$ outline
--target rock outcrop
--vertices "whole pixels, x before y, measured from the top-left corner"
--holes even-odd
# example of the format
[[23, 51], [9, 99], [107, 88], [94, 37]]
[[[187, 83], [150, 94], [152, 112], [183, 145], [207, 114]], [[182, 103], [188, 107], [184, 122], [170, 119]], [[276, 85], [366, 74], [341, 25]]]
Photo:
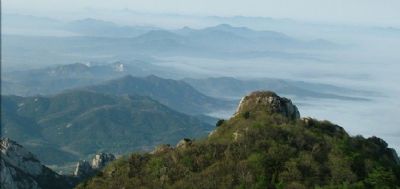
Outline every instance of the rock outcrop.
[[291, 119], [300, 119], [300, 114], [296, 106], [292, 103], [290, 99], [278, 96], [276, 93], [268, 91], [256, 91], [242, 98], [234, 116], [238, 115], [242, 113], [247, 113], [253, 111], [267, 111], [270, 113], [277, 113], [282, 115]]
[[167, 152], [173, 149], [170, 144], [161, 144], [163, 145], [156, 146], [154, 150], [149, 153], [151, 154], [158, 154]]
[[93, 172], [93, 170], [91, 166], [88, 161], [84, 160], [82, 160], [77, 163], [77, 164], [73, 175], [77, 177], [83, 177], [90, 176]]
[[66, 181], [66, 179], [60, 175], [59, 175], [43, 165], [40, 162], [33, 154], [28, 151], [22, 146], [15, 142], [7, 138], [5, 139], [0, 139], [1, 158], [0, 162], [1, 166], [1, 188], [8, 189], [34, 189], [59, 188], [61, 189], [73, 187]]
[[192, 146], [192, 140], [187, 138], [185, 138], [181, 140], [177, 143], [176, 148], [184, 148], [182, 149], [189, 147], [191, 144]]
[[77, 164], [73, 175], [76, 177], [80, 178], [84, 178], [88, 177], [92, 175], [105, 166], [110, 162], [116, 159], [114, 155], [109, 153], [98, 153], [100, 154], [96, 154], [91, 161], [91, 163], [85, 160], [79, 161]]
[[112, 161], [116, 159], [114, 155], [110, 153], [99, 153], [101, 154], [96, 154], [94, 158], [92, 160], [91, 165], [92, 169], [100, 169], [104, 167], [107, 164]]

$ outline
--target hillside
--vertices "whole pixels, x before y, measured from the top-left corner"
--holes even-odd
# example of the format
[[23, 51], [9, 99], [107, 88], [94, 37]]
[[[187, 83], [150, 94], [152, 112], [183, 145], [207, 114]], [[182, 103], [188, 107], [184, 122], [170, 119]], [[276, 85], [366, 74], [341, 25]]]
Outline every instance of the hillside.
[[[283, 60], [321, 60], [314, 52], [316, 51], [337, 49], [342, 47], [326, 40], [310, 39], [298, 39], [276, 31], [258, 31], [247, 28], [242, 28], [225, 25], [199, 29], [185, 28], [181, 30], [163, 30], [155, 28], [115, 27], [111, 23], [90, 19], [73, 22], [67, 26], [68, 30], [78, 32], [83, 35], [69, 35], [57, 37], [51, 36], [3, 35], [4, 57], [7, 67], [18, 67], [7, 62], [17, 62], [19, 66], [26, 65], [33, 65], [27, 63], [34, 63], [38, 65], [45, 65], [64, 64], [81, 60], [107, 60], [124, 59], [132, 57], [155, 57], [159, 58], [179, 56], [203, 58], [243, 59], [254, 58], [271, 58]], [[24, 56], [20, 56], [20, 49], [24, 49]], [[40, 56], [45, 52], [46, 56]]]
[[188, 84], [183, 81], [179, 81], [170, 79], [165, 79], [152, 75], [145, 77], [134, 77], [129, 75], [127, 76], [104, 83], [84, 88], [84, 89], [97, 92], [117, 95], [132, 94], [148, 96], [156, 100], [169, 107], [186, 114], [198, 114], [207, 113], [211, 111], [219, 110], [229, 108], [233, 102], [210, 97], [201, 93]]
[[162, 75], [175, 74], [177, 70], [170, 69], [166, 72], [164, 67], [154, 65], [146, 61], [134, 60], [132, 61], [105, 63], [101, 63], [91, 62], [79, 63], [65, 64], [34, 69], [29, 69], [17, 71], [5, 71], [2, 76], [2, 94], [10, 95], [10, 94], [24, 96], [56, 94], [61, 92], [67, 89], [71, 89], [100, 83], [108, 80], [122, 77], [129, 74], [142, 77], [155, 73]]
[[396, 188], [400, 186], [400, 163], [399, 158], [394, 150], [387, 147], [387, 143], [381, 139], [376, 137], [365, 138], [361, 136], [350, 136], [343, 128], [328, 121], [320, 121], [310, 118], [301, 118], [297, 109], [289, 99], [282, 98], [271, 92], [255, 92], [243, 98], [234, 116], [228, 120], [218, 122], [217, 127], [207, 138], [195, 141], [188, 139], [181, 140], [175, 148], [167, 145], [161, 145], [151, 153], [135, 153], [120, 159], [111, 164], [95, 177], [81, 184], [77, 188], [94, 188], [98, 189], [103, 188], [290, 188], [294, 189], [311, 188]]
[[211, 126], [195, 117], [186, 115], [173, 110], [148, 97], [133, 95], [114, 96], [87, 91], [74, 90], [47, 97], [40, 96], [34, 97], [2, 96], [1, 117], [1, 126], [3, 136], [12, 138], [25, 146], [46, 164], [52, 164], [59, 165], [85, 158], [97, 152], [105, 151], [120, 154], [135, 150], [141, 151], [151, 149], [155, 144], [176, 142], [181, 138], [187, 136], [196, 137], [205, 135], [211, 130]]

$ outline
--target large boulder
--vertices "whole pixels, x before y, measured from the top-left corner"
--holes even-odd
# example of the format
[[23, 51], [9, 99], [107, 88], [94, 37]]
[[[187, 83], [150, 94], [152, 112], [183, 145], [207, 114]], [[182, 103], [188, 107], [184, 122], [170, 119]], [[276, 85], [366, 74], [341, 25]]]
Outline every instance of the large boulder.
[[252, 93], [242, 98], [240, 102], [236, 111], [235, 116], [243, 113], [248, 114], [249, 112], [260, 111], [265, 111], [269, 113], [275, 113], [280, 114], [288, 118], [293, 119], [300, 119], [300, 114], [296, 106], [292, 103], [290, 99], [278, 96], [276, 93], [269, 91], [257, 91]]
[[176, 148], [182, 148], [184, 149], [190, 146], [191, 144], [192, 146], [192, 140], [187, 138], [185, 138], [181, 140], [177, 143]]

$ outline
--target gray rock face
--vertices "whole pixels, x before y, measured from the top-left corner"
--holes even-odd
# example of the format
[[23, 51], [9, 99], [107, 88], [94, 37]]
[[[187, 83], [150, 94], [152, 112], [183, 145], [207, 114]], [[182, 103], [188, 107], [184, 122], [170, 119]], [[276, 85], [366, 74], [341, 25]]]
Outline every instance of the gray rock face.
[[187, 138], [185, 138], [181, 140], [177, 143], [176, 148], [185, 148], [189, 147], [192, 143], [192, 140]]
[[116, 159], [114, 155], [109, 153], [102, 153], [95, 155], [95, 156], [92, 160], [91, 165], [92, 169], [100, 169], [104, 167], [107, 164], [112, 161]]
[[110, 162], [116, 159], [114, 155], [109, 153], [99, 153], [98, 155], [97, 153], [91, 161], [91, 163], [85, 160], [81, 161], [78, 162], [75, 169], [74, 174], [75, 177], [79, 177], [83, 178], [91, 175], [108, 164]]
[[24, 170], [25, 173], [36, 176], [41, 174], [42, 172], [42, 166], [40, 163], [33, 154], [26, 150], [20, 145], [13, 141], [7, 138], [3, 140], [2, 139], [0, 145], [2, 157], [7, 163], [22, 170]]
[[18, 168], [12, 166], [2, 159], [0, 161], [1, 173], [0, 171], [1, 177], [0, 181], [1, 183], [1, 188], [14, 189], [24, 189], [22, 188], [31, 189], [38, 189], [40, 188], [34, 178], [29, 176], [25, 176]]
[[292, 103], [290, 99], [278, 96], [276, 93], [268, 91], [256, 91], [242, 98], [236, 111], [235, 116], [242, 113], [249, 111], [265, 110], [271, 113], [277, 113], [282, 115], [291, 119], [300, 119], [300, 114], [296, 106]]
[[40, 188], [34, 178], [42, 173], [43, 168], [39, 161], [31, 153], [26, 150], [20, 145], [13, 141], [9, 139], [1, 139], [0, 145], [1, 153], [1, 188], [17, 189], [22, 188]]
[[1, 154], [0, 165], [1, 169], [0, 176], [1, 188], [8, 189], [37, 189], [44, 188], [42, 189], [51, 188], [69, 188], [68, 183], [59, 175], [49, 169], [40, 163], [33, 154], [28, 151], [20, 145], [10, 139], [6, 138], [7, 139], [0, 139], [0, 146]]
[[90, 164], [85, 160], [81, 161], [79, 161], [76, 166], [76, 168], [74, 172], [74, 176], [79, 177], [87, 176], [91, 174], [92, 174], [93, 170]]

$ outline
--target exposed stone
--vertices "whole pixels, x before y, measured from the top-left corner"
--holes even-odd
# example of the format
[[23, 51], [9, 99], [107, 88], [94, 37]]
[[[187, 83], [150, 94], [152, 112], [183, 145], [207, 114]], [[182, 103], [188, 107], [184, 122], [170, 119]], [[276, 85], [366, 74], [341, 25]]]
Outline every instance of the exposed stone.
[[100, 169], [104, 167], [105, 165], [114, 160], [115, 160], [115, 156], [113, 154], [109, 153], [99, 153], [101, 154], [96, 154], [94, 158], [92, 160], [91, 165], [92, 169]]
[[40, 162], [33, 154], [28, 151], [22, 146], [15, 142], [7, 138], [3, 139], [0, 139], [0, 148], [1, 152], [0, 167], [1, 171], [0, 173], [1, 177], [0, 178], [1, 188], [8, 189], [35, 189], [44, 188], [42, 189], [51, 188], [70, 188], [69, 184], [59, 175], [43, 165]]
[[0, 161], [0, 167], [1, 171], [0, 173], [1, 177], [0, 178], [1, 186], [0, 188], [15, 189], [23, 188], [30, 189], [30, 188], [35, 189], [39, 189], [38, 183], [31, 177], [29, 176], [24, 176], [24, 175], [18, 168], [11, 166], [13, 165], [7, 164], [2, 158]]
[[169, 151], [173, 149], [172, 148], [169, 144], [163, 144], [161, 145], [160, 145], [156, 147], [155, 148], [152, 152], [149, 153], [151, 154], [155, 154], [164, 153]]
[[216, 132], [218, 130], [214, 129], [216, 130], [212, 130], [208, 135], [208, 137], [209, 137], [213, 136]]
[[237, 141], [241, 136], [242, 138], [242, 135], [238, 130], [233, 133], [233, 137], [234, 141]]
[[110, 153], [98, 153], [100, 154], [96, 154], [91, 161], [91, 163], [85, 160], [79, 161], [77, 164], [73, 175], [82, 179], [83, 178], [87, 177], [95, 173], [99, 170], [106, 166], [108, 163], [116, 159], [114, 155]]
[[265, 110], [271, 113], [276, 113], [281, 114], [291, 119], [300, 119], [300, 114], [297, 108], [291, 101], [291, 100], [283, 97], [279, 97], [276, 93], [268, 91], [256, 91], [242, 98], [236, 111], [235, 116], [239, 114], [254, 111], [261, 110]]
[[1, 184], [1, 188], [17, 189], [22, 188], [34, 188], [32, 189], [40, 188], [34, 178], [42, 173], [43, 168], [39, 161], [31, 153], [26, 150], [20, 145], [10, 139], [6, 138], [7, 139], [1, 139], [0, 147], [1, 151], [1, 159], [0, 163], [1, 171], [1, 178], [0, 180]]
[[187, 138], [185, 138], [181, 140], [177, 143], [176, 148], [186, 148], [190, 146], [191, 144], [192, 146], [192, 140]]
[[3, 159], [9, 164], [15, 167], [17, 167], [23, 170], [28, 174], [33, 175], [40, 175], [42, 172], [42, 166], [35, 156], [31, 153], [23, 148], [22, 146], [11, 140], [7, 138], [3, 140], [1, 140], [1, 149], [2, 159]]
[[305, 125], [309, 126], [314, 124], [314, 120], [310, 117], [305, 117], [301, 119]]
[[92, 174], [93, 172], [93, 170], [90, 164], [85, 160], [81, 160], [83, 161], [79, 161], [76, 166], [74, 173], [74, 176], [79, 177], [84, 177]]

